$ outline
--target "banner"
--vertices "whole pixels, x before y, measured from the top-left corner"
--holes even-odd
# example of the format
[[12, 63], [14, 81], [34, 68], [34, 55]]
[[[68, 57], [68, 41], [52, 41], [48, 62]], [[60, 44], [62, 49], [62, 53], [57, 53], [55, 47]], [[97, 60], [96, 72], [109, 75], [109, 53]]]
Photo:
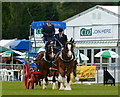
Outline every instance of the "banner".
[[103, 37], [106, 38], [110, 37], [109, 38], [113, 37], [113, 31], [111, 30], [113, 30], [112, 26], [93, 26], [89, 27], [80, 27], [79, 29], [80, 33], [79, 31], [80, 38], [94, 38], [92, 37], [96, 38], [100, 37], [98, 38], [102, 37], [103, 39]]
[[[32, 22], [32, 29], [38, 29], [42, 28], [43, 25], [46, 24], [46, 21], [35, 21], [37, 22]], [[64, 22], [52, 21], [49, 22], [54, 25], [55, 28], [61, 28], [66, 29], [66, 23]]]
[[96, 66], [77, 66], [77, 70], [76, 73], [79, 78], [82, 79], [95, 78], [96, 68]]
[[[86, 81], [90, 79], [95, 79], [96, 70], [96, 66], [77, 66], [76, 70], [77, 68], [76, 73], [79, 78], [79, 79], [84, 81], [85, 80]], [[71, 74], [71, 78], [73, 78], [73, 74]]]

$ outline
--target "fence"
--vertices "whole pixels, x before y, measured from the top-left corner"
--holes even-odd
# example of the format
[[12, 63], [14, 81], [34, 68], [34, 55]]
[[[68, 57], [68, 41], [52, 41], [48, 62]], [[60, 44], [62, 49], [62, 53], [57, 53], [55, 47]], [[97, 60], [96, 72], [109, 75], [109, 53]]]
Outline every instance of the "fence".
[[[0, 80], [6, 80], [11, 81], [9, 80], [15, 81], [16, 80], [21, 81], [19, 80], [23, 81], [24, 72], [23, 74], [24, 70], [23, 72], [24, 68], [24, 64], [6, 64], [0, 63]], [[101, 66], [97, 66], [96, 69], [95, 77], [95, 81], [87, 81], [83, 82], [83, 80], [82, 83], [103, 83], [104, 81], [103, 82], [104, 78], [104, 68], [106, 68], [106, 67]], [[115, 83], [119, 83], [120, 82], [119, 78], [120, 70], [120, 66], [113, 66], [115, 67], [111, 66], [107, 66], [107, 71], [113, 76], [114, 79], [115, 77]], [[18, 66], [22, 66], [22, 70], [16, 70], [12, 68], [16, 65]], [[9, 70], [5, 69], [6, 66], [11, 66], [11, 69]], [[81, 83], [82, 82], [77, 82], [77, 83]], [[17, 77], [17, 78], [14, 77], [18, 76]], [[9, 77], [4, 77], [7, 76]], [[6, 70], [6, 74], [5, 72]], [[10, 78], [11, 76], [11, 80]], [[102, 69], [99, 69], [100, 68]]]
[[[23, 72], [24, 68], [24, 64], [10, 64], [0, 63], [0, 80], [5, 81], [23, 81], [23, 77], [24, 73]], [[19, 67], [17, 68], [14, 67]]]
[[[86, 81], [86, 79], [80, 79], [80, 81], [79, 82], [75, 82], [75, 84], [91, 84], [96, 83], [96, 84], [100, 83], [104, 83], [104, 82], [105, 71], [103, 70], [107, 70], [108, 73], [109, 71], [110, 76], [111, 76], [115, 79], [115, 83], [120, 83], [120, 77], [119, 79], [120, 75], [119, 77], [120, 71], [120, 66], [113, 66], [115, 67], [111, 66], [106, 66], [108, 67], [104, 66], [96, 66], [95, 77], [93, 81], [93, 79], [89, 79], [89, 77]], [[90, 73], [89, 71], [85, 71], [85, 72], [89, 72]], [[84, 68], [86, 67], [88, 66], [84, 66]], [[107, 76], [108, 76], [108, 75], [107, 74]]]
[[[115, 67], [111, 66], [106, 66], [108, 67], [102, 66], [97, 66], [96, 69], [96, 75], [95, 82], [98, 83], [103, 83], [104, 78], [103, 80], [104, 76], [104, 69], [108, 69], [107, 70], [115, 80], [115, 83], [119, 83], [120, 82], [119, 78], [120, 70], [120, 66], [113, 66]], [[97, 68], [101, 68], [102, 69], [97, 69]]]

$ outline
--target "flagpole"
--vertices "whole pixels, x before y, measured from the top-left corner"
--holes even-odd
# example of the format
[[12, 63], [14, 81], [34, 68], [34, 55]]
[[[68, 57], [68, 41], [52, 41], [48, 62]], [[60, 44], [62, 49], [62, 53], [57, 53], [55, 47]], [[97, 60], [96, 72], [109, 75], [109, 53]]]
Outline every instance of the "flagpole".
[[36, 41], [35, 37], [36, 29], [34, 29], [34, 39], [35, 49], [35, 53], [36, 51]]
[[12, 54], [12, 70], [13, 68], [13, 52]]

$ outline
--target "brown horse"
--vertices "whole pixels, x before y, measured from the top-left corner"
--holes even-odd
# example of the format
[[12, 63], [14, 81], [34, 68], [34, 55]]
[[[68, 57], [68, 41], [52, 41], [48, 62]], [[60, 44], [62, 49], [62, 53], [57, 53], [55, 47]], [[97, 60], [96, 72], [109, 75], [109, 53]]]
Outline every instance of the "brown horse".
[[[71, 90], [70, 83], [69, 84], [70, 80], [70, 73], [74, 71], [72, 70], [75, 69], [75, 65], [74, 67], [75, 63], [75, 57], [73, 49], [74, 51], [74, 40], [71, 39], [70, 42], [66, 42], [64, 45], [63, 50], [59, 52], [55, 55], [55, 62], [57, 65], [59, 74], [58, 78], [58, 82], [60, 82], [60, 86], [59, 90]], [[66, 78], [67, 76], [67, 80]]]
[[[50, 67], [52, 67], [52, 63], [54, 56], [53, 50], [54, 46], [54, 43], [49, 41], [48, 41], [45, 46], [45, 52], [43, 51], [38, 54], [35, 61], [36, 61], [37, 65], [38, 63], [38, 68], [40, 72], [41, 79], [43, 79], [43, 89], [46, 89], [48, 84], [48, 78], [47, 78], [50, 71]], [[56, 82], [55, 77], [54, 75], [53, 77], [53, 85], [52, 89], [56, 89], [55, 82]], [[55, 74], [54, 72], [53, 75]]]

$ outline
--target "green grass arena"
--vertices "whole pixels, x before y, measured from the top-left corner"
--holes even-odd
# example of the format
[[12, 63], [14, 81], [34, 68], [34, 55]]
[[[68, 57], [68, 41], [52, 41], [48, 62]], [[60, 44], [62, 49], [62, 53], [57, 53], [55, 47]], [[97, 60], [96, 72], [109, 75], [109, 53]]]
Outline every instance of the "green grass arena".
[[102, 84], [94, 84], [90, 85], [82, 84], [75, 84], [71, 85], [72, 90], [71, 91], [59, 90], [52, 90], [52, 86], [53, 85], [49, 84], [48, 89], [44, 90], [42, 90], [42, 87], [38, 86], [34, 86], [36, 87], [32, 90], [33, 89], [28, 89], [24, 88], [24, 84], [23, 82], [15, 81], [3, 81], [2, 84], [2, 95], [118, 95], [118, 84], [115, 85], [117, 86], [111, 86], [109, 85], [105, 86]]

